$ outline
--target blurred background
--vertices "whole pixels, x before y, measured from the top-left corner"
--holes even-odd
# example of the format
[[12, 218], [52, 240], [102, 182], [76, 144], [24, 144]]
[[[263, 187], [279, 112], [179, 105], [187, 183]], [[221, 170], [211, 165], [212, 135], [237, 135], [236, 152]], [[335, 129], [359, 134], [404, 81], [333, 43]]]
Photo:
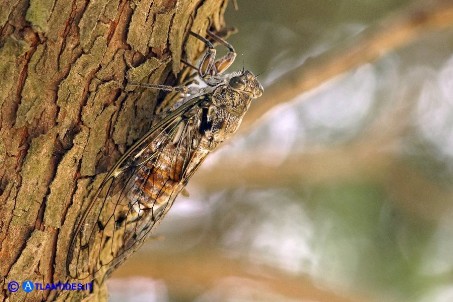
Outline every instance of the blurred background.
[[[371, 63], [364, 62], [318, 83], [308, 92], [301, 89], [299, 96], [282, 101], [281, 94], [262, 96], [276, 101], [262, 118], [247, 122], [243, 132], [212, 155], [188, 185], [189, 197], [179, 196], [169, 214], [150, 240], [115, 273], [109, 284], [112, 301], [334, 301], [395, 301], [444, 302], [453, 301], [453, 104], [453, 27], [440, 30], [431, 29], [394, 49], [388, 49]], [[284, 0], [240, 0], [237, 12], [230, 3], [227, 13], [227, 23], [240, 31], [229, 39], [239, 53], [233, 70], [245, 67], [258, 75], [266, 91], [279, 91], [266, 88], [279, 86], [284, 90], [289, 81], [280, 78], [295, 68], [303, 68], [311, 61], [311, 71], [323, 65], [323, 54], [330, 53], [328, 60], [335, 60], [335, 55], [362, 41], [359, 37], [370, 31], [392, 37], [395, 24], [387, 20], [403, 20], [415, 6], [422, 9], [437, 2], [400, 0]]]

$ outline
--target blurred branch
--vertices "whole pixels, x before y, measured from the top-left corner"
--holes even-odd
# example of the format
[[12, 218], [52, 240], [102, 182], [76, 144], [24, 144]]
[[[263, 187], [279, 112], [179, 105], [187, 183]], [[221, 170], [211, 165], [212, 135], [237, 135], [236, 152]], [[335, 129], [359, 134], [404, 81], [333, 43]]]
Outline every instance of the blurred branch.
[[275, 163], [275, 156], [268, 154], [258, 158], [256, 153], [250, 154], [241, 154], [240, 158], [223, 157], [221, 161], [208, 167], [201, 168], [198, 174], [193, 177], [191, 184], [206, 192], [217, 191], [234, 188], [269, 188], [327, 186], [336, 184], [355, 183], [373, 183], [382, 187], [387, 192], [388, 196], [407, 212], [424, 219], [436, 220], [452, 207], [453, 191], [448, 187], [443, 187], [427, 176], [396, 155], [383, 151], [379, 140], [373, 144], [368, 139], [353, 145], [288, 155], [282, 163]]
[[290, 101], [302, 93], [317, 87], [339, 75], [366, 63], [374, 61], [388, 53], [406, 45], [417, 39], [421, 38], [426, 33], [447, 28], [453, 26], [453, 1], [449, 0], [420, 1], [417, 6], [412, 6], [384, 20], [365, 31], [356, 38], [342, 46], [320, 56], [306, 61], [303, 65], [292, 70], [282, 76], [265, 89], [264, 95], [250, 109], [243, 122], [240, 131], [247, 131], [253, 123], [274, 107]]
[[385, 178], [392, 163], [391, 155], [379, 151], [377, 147], [368, 143], [334, 148], [311, 150], [301, 153], [291, 153], [279, 163], [274, 159], [282, 157], [276, 154], [264, 153], [260, 157], [254, 152], [246, 153], [242, 152], [240, 157], [222, 157], [221, 161], [207, 167], [206, 165], [193, 177], [191, 184], [202, 190], [209, 191], [218, 191], [223, 189], [243, 187], [260, 188], [297, 187], [301, 184], [308, 186], [313, 186], [344, 181], [353, 182], [367, 180], [373, 180]]
[[[370, 301], [369, 299], [359, 298], [356, 293], [340, 293], [321, 288], [307, 277], [295, 277], [261, 265], [246, 265], [242, 262], [231, 258], [224, 257], [219, 250], [207, 249], [202, 250], [198, 249], [192, 253], [184, 252], [184, 256], [180, 255], [171, 257], [165, 252], [161, 254], [156, 252], [150, 253], [142, 253], [130, 259], [127, 265], [115, 272], [113, 278], [124, 278], [137, 275], [165, 280], [166, 285], [170, 288], [170, 292], [178, 293], [180, 297], [193, 297], [198, 296], [217, 285], [219, 281], [226, 280], [223, 278], [237, 278], [245, 287], [250, 286], [264, 290], [263, 294], [267, 292], [277, 294], [300, 301], [311, 300], [322, 302], [339, 302]], [[240, 290], [237, 285], [235, 289]]]

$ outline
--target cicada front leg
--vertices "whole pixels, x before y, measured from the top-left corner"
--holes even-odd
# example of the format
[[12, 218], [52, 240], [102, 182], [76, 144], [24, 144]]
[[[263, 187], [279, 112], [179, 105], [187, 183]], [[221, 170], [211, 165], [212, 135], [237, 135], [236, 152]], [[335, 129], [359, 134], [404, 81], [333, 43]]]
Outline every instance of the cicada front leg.
[[235, 50], [232, 45], [223, 39], [212, 32], [208, 31], [208, 36], [214, 40], [228, 48], [228, 53], [216, 60], [216, 51], [212, 43], [207, 39], [194, 32], [190, 32], [190, 34], [205, 43], [207, 49], [205, 53], [201, 59], [198, 68], [186, 62], [185, 63], [198, 71], [198, 75], [202, 78], [205, 79], [210, 76], [215, 76], [222, 73], [229, 68], [234, 61], [237, 55]]
[[231, 44], [217, 35], [210, 31], [207, 31], [208, 35], [216, 41], [228, 48], [228, 52], [224, 56], [220, 58], [215, 61], [216, 72], [219, 74], [222, 73], [230, 67], [234, 61], [237, 55], [236, 51], [235, 50]]

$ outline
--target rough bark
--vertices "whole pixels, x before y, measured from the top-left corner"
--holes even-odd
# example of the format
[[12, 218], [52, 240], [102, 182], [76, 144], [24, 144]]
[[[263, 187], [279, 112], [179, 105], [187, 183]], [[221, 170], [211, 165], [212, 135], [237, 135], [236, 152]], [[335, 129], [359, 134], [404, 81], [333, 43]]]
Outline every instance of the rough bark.
[[[122, 87], [126, 81], [174, 84], [182, 69], [181, 58], [194, 62], [204, 48], [202, 44], [188, 37], [189, 29], [203, 35], [208, 28], [219, 31], [224, 28], [223, 14], [228, 0], [154, 0], [132, 1], [115, 0], [35, 1], [18, 0], [2, 2], [0, 13], [0, 257], [0, 298], [12, 301], [38, 301], [51, 299], [79, 300], [90, 293], [86, 291], [60, 292], [57, 298], [54, 291], [34, 291], [28, 294], [21, 290], [12, 294], [7, 287], [9, 281], [62, 282], [68, 281], [66, 259], [76, 220], [81, 214], [87, 194], [92, 190], [95, 176], [108, 170], [128, 147], [149, 129], [155, 112], [166, 107], [159, 92], [140, 88], [126, 92]], [[105, 286], [101, 283], [95, 286], [90, 298], [106, 299]]]

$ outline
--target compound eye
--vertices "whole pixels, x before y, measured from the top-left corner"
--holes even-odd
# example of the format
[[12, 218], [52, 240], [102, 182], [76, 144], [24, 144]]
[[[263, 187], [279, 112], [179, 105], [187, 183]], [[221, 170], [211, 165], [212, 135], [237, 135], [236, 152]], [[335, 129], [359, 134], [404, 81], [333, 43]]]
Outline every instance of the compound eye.
[[244, 88], [245, 88], [245, 82], [239, 77], [234, 77], [230, 79], [229, 84], [233, 89], [237, 89], [240, 90]]

